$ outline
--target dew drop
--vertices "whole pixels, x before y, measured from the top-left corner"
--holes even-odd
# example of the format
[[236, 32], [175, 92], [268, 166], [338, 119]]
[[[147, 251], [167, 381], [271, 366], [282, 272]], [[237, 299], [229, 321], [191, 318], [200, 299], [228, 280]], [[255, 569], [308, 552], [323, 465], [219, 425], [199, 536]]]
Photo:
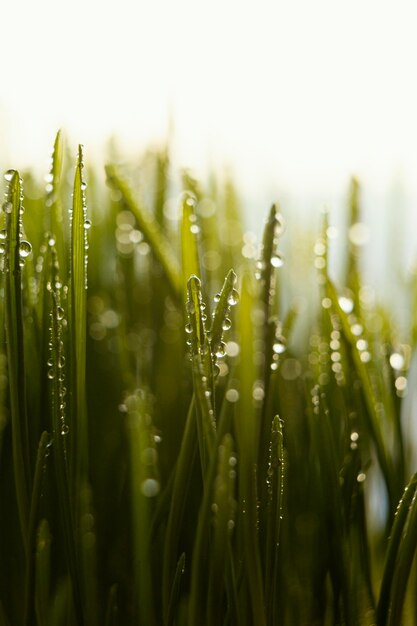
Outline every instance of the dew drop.
[[65, 315], [64, 309], [60, 306], [58, 306], [56, 312], [57, 310], [57, 318], [60, 322], [64, 317], [64, 313]]
[[159, 493], [160, 487], [159, 483], [158, 481], [154, 479], [148, 478], [142, 482], [141, 487], [142, 494], [146, 497], [154, 497]]
[[7, 236], [7, 234], [6, 229], [2, 229], [1, 231], [0, 229], [0, 240], [5, 240]]
[[69, 426], [66, 424], [62, 424], [61, 430], [61, 434], [62, 436], [66, 436], [69, 432]]
[[6, 249], [5, 243], [3, 242], [1, 242], [0, 245], [0, 254], [4, 254], [4, 253]]
[[232, 323], [230, 319], [231, 318], [226, 318], [223, 320], [222, 329], [225, 331], [229, 330], [231, 327]]
[[233, 289], [230, 294], [228, 298], [228, 304], [231, 306], [233, 306], [237, 304], [239, 300], [239, 295], [236, 289]]
[[81, 188], [84, 192], [87, 188], [87, 183], [84, 181], [83, 180], [81, 184]]
[[19, 248], [19, 254], [21, 258], [25, 258], [28, 257], [32, 250], [32, 246], [31, 245], [28, 241], [24, 240], [23, 239], [20, 243]]
[[2, 207], [4, 212], [8, 214], [10, 214], [12, 211], [12, 203], [10, 202], [5, 202]]
[[8, 182], [10, 182], [12, 180], [14, 173], [15, 175], [15, 170], [11, 169], [8, 169], [4, 174], [4, 179]]
[[273, 350], [275, 354], [281, 354], [285, 352], [286, 348], [286, 341], [284, 337], [277, 337], [275, 342], [273, 345]]
[[92, 225], [90, 220], [88, 219], [86, 220], [85, 220], [84, 224], [84, 228], [85, 230], [89, 230], [91, 228], [91, 224]]
[[218, 293], [214, 296], [214, 302], [217, 303], [220, 301], [221, 295], [222, 294]]
[[271, 264], [274, 268], [278, 268], [283, 266], [284, 262], [283, 256], [280, 254], [275, 254], [277, 255], [273, 255], [270, 260]]
[[391, 367], [396, 370], [402, 370], [404, 367], [405, 361], [403, 355], [399, 353], [392, 353], [389, 360]]
[[226, 352], [226, 345], [224, 342], [220, 342], [216, 348], [215, 352], [215, 356], [218, 358], [222, 358], [225, 356]]
[[191, 324], [192, 323], [187, 323], [185, 326], [185, 332], [188, 334], [192, 334], [193, 332], [193, 328]]
[[48, 370], [48, 379], [53, 380], [54, 378], [54, 372], [52, 368]]
[[348, 314], [352, 312], [354, 307], [354, 303], [353, 300], [347, 297], [343, 296], [341, 296], [338, 301], [340, 307], [344, 312]]

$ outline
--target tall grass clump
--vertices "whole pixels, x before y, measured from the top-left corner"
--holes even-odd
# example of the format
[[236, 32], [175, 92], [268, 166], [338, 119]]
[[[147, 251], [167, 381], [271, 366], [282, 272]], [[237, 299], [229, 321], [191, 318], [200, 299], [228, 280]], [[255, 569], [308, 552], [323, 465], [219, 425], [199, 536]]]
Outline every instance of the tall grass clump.
[[[29, 172], [5, 171], [0, 237], [0, 626], [356, 626], [417, 624], [415, 555], [417, 543], [417, 480], [414, 443], [408, 434], [406, 419], [412, 408], [407, 396], [416, 338], [415, 286], [409, 288], [409, 331], [398, 325], [393, 314], [381, 307], [362, 277], [360, 237], [354, 237], [361, 225], [359, 184], [352, 180], [347, 218], [349, 238], [338, 241], [346, 270], [335, 280], [328, 262], [332, 231], [325, 214], [307, 267], [295, 268], [304, 282], [308, 306], [297, 312], [282, 251], [285, 234], [281, 210], [273, 204], [267, 216], [260, 244], [244, 228], [233, 183], [203, 185], [184, 171], [180, 183], [174, 180], [167, 150], [150, 153], [138, 164], [108, 163], [105, 172], [107, 186], [101, 184], [101, 174], [85, 164], [81, 146], [73, 163], [58, 132], [44, 185]], [[286, 241], [287, 248], [297, 251], [297, 241]]]

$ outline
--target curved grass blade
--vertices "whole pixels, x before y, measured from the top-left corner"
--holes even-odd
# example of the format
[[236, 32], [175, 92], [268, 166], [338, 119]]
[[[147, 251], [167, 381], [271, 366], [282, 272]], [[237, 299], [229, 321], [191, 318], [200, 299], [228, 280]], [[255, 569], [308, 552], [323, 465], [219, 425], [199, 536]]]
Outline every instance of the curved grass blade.
[[379, 594], [379, 598], [377, 610], [377, 622], [378, 626], [385, 626], [388, 622], [391, 597], [394, 586], [396, 586], [394, 579], [396, 575], [396, 564], [405, 529], [406, 524], [409, 525], [410, 506], [416, 506], [415, 501], [417, 489], [417, 473], [414, 474], [406, 488], [397, 508], [389, 540], [388, 547], [386, 554], [382, 581]]
[[118, 172], [115, 166], [107, 165], [106, 172], [109, 182], [122, 194], [123, 200], [128, 208], [134, 215], [143, 234], [150, 245], [155, 256], [162, 266], [172, 291], [176, 298], [180, 299], [182, 294], [182, 284], [180, 271], [176, 257], [169, 241], [161, 230], [154, 218], [135, 200], [132, 192], [127, 182]]
[[182, 553], [178, 561], [172, 586], [167, 615], [167, 620], [164, 624], [164, 626], [174, 626], [177, 608], [180, 594], [180, 590], [182, 578], [185, 570], [185, 553]]
[[22, 261], [30, 251], [30, 244], [22, 239], [21, 210], [21, 183], [18, 172], [14, 171], [11, 176], [4, 206], [6, 217], [6, 246], [4, 256], [5, 288], [4, 306], [5, 310], [5, 337], [7, 345], [8, 370], [11, 414], [14, 475], [21, 533], [24, 545], [27, 551], [30, 502], [30, 494], [32, 481], [31, 460], [29, 445], [29, 432], [26, 397], [26, 376], [22, 295]]
[[274, 305], [276, 282], [275, 269], [279, 267], [283, 264], [283, 259], [281, 254], [277, 250], [278, 237], [282, 234], [283, 228], [282, 218], [276, 205], [273, 204], [270, 210], [264, 230], [262, 245], [261, 256], [258, 265], [259, 278], [261, 286], [260, 298], [264, 306], [267, 320], [268, 320]]
[[25, 597], [24, 624], [30, 626], [36, 622], [35, 599], [36, 536], [36, 532], [38, 524], [40, 499], [44, 474], [46, 467], [46, 459], [49, 453], [48, 449], [51, 444], [50, 436], [47, 432], [43, 432], [41, 436], [39, 444], [33, 485], [28, 536], [28, 552]]

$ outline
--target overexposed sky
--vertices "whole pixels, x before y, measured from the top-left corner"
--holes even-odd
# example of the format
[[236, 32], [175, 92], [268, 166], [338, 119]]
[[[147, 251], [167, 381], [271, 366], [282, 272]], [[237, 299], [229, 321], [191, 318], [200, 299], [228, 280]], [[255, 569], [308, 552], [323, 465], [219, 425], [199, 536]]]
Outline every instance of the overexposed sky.
[[22, 0], [1, 6], [0, 161], [10, 166], [45, 159], [58, 126], [66, 128], [74, 144], [85, 143], [87, 159], [112, 132], [127, 146], [142, 148], [149, 141], [160, 141], [166, 136], [170, 118], [174, 121], [175, 152], [181, 164], [203, 171], [209, 163], [232, 163], [235, 172], [251, 192], [268, 182], [292, 190], [303, 188], [304, 192], [343, 189], [351, 172], [359, 173], [370, 187], [383, 189], [398, 171], [411, 186], [417, 177], [417, 97], [416, 76], [417, 54], [417, 6], [414, 1], [334, 0], [210, 0], [119, 0], [110, 3], [105, 0]]

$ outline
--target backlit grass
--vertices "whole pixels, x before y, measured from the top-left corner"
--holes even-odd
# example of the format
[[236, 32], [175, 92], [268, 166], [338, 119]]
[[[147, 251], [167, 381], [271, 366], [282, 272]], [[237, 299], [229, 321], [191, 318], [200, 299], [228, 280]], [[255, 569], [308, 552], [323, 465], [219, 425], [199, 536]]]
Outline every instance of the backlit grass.
[[80, 149], [72, 163], [58, 133], [46, 182], [37, 182], [30, 172], [6, 171], [0, 240], [1, 261], [0, 426], [0, 626], [196, 626], [393, 625], [417, 623], [414, 559], [417, 542], [416, 468], [412, 466], [414, 443], [405, 436], [405, 399], [415, 344], [416, 314], [411, 311], [409, 334], [402, 332], [361, 279], [360, 242], [353, 236], [361, 222], [359, 184], [352, 180], [348, 211], [351, 239], [337, 242], [347, 270], [337, 284], [328, 266], [329, 224], [325, 215], [310, 259], [314, 267], [314, 288], [306, 284], [306, 294], [314, 294], [304, 311], [298, 312], [289, 290], [281, 288], [289, 271], [280, 249], [286, 230], [277, 206], [265, 211], [265, 225], [260, 244], [246, 231], [232, 182], [205, 187], [184, 171], [181, 190], [174, 187], [167, 149], [147, 156], [139, 165], [108, 163], [105, 186]]

